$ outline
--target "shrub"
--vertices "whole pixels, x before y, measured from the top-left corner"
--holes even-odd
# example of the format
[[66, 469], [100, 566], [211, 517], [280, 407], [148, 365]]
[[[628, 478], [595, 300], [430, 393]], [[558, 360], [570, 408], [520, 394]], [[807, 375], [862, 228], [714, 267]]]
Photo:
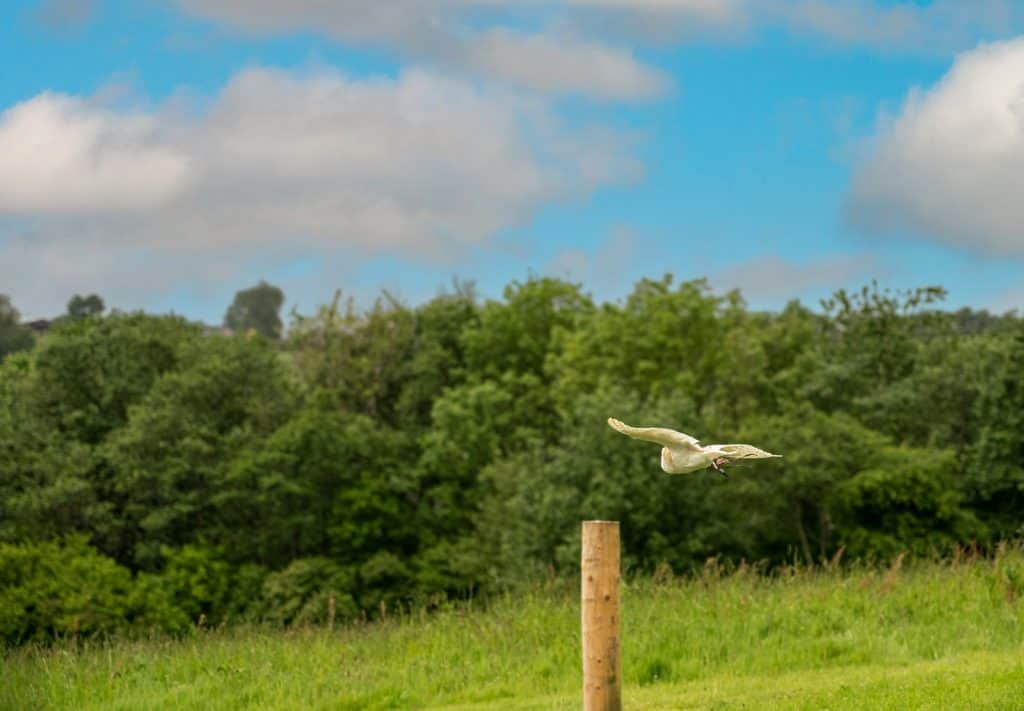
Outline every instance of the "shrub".
[[354, 576], [328, 558], [309, 558], [296, 560], [282, 570], [268, 576], [263, 585], [264, 617], [269, 621], [283, 625], [292, 624], [321, 623], [328, 620], [331, 595], [335, 600], [335, 614], [340, 618], [352, 618], [359, 612], [352, 595]]
[[130, 571], [90, 547], [83, 536], [74, 536], [59, 542], [0, 544], [0, 640], [8, 644], [79, 634], [85, 635], [113, 631], [135, 617], [133, 582]]
[[215, 625], [232, 618], [241, 617], [258, 594], [266, 571], [259, 566], [249, 565], [236, 569], [223, 560], [222, 552], [217, 548], [200, 545], [186, 545], [177, 549], [165, 547], [161, 550], [166, 564], [160, 573], [143, 573], [138, 576], [137, 604], [143, 612], [146, 626], [161, 628], [166, 631], [182, 632], [203, 619], [206, 624]]

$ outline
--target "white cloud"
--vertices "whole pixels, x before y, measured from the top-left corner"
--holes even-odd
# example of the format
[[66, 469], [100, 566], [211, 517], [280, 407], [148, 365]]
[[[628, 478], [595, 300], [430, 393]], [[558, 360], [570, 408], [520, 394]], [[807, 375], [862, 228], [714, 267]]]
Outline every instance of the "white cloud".
[[738, 263], [711, 276], [710, 281], [718, 289], [739, 289], [745, 297], [760, 300], [786, 300], [798, 298], [804, 291], [822, 288], [834, 289], [852, 281], [863, 282], [867, 278], [877, 275], [878, 266], [874, 258], [867, 255], [846, 255], [810, 262], [797, 262], [784, 259], [778, 256], [765, 256]]
[[841, 44], [930, 53], [945, 53], [973, 46], [979, 36], [1004, 36], [1016, 22], [1019, 26], [1021, 11], [1009, 0], [936, 0], [926, 5], [910, 2], [882, 4], [874, 0], [763, 0], [762, 10], [794, 31], [819, 36]]
[[604, 99], [636, 100], [656, 96], [671, 84], [663, 74], [625, 50], [651, 44], [673, 44], [699, 37], [735, 37], [757, 27], [778, 27], [843, 46], [860, 46], [928, 54], [947, 53], [971, 47], [981, 38], [1005, 38], [1024, 25], [1024, 5], [1014, 0], [934, 0], [929, 3], [870, 0], [409, 0], [386, 2], [379, 0], [218, 0], [172, 0], [190, 13], [246, 31], [263, 33], [318, 32], [343, 42], [384, 47], [403, 57], [491, 77], [534, 89], [585, 94]]
[[562, 22], [579, 30], [607, 38], [623, 38], [644, 43], [672, 44], [703, 36], [730, 36], [747, 30], [754, 17], [758, 0], [567, 0], [565, 15]]
[[0, 213], [57, 213], [140, 210], [165, 201], [183, 188], [189, 177], [188, 157], [173, 148], [161, 144], [157, 124], [153, 117], [136, 114], [121, 115], [78, 99], [54, 94], [42, 94], [0, 113]]
[[399, 253], [421, 259], [449, 260], [462, 249], [487, 242], [497, 231], [526, 223], [541, 206], [583, 196], [594, 188], [635, 178], [638, 169], [620, 135], [594, 128], [564, 127], [545, 102], [420, 71], [408, 71], [396, 79], [354, 80], [329, 70], [302, 76], [268, 69], [250, 69], [236, 75], [204, 111], [187, 113], [164, 106], [148, 113], [121, 113], [88, 99], [44, 93], [3, 113], [0, 126], [0, 228], [15, 235], [0, 242], [0, 283], [47, 284], [46, 308], [60, 307], [72, 290], [101, 290], [114, 301], [187, 280], [219, 279], [248, 256], [289, 243], [296, 250], [344, 250], [366, 254]]
[[609, 230], [603, 239], [591, 250], [573, 248], [562, 250], [553, 257], [546, 267], [545, 272], [556, 277], [580, 281], [603, 297], [611, 293], [628, 287], [631, 278], [639, 278], [638, 267], [641, 272], [646, 265], [637, 265], [641, 244], [645, 238], [631, 225], [617, 225]]
[[963, 246], [989, 253], [1024, 253], [1024, 202], [1021, 198], [1021, 181], [1024, 176], [1024, 38], [1016, 40], [985, 45], [959, 56], [950, 71], [932, 89], [911, 91], [896, 117], [883, 117], [867, 153], [855, 172], [848, 198], [848, 213], [855, 224], [874, 231], [908, 230], [954, 246]]
[[875, 278], [889, 277], [887, 268], [871, 254], [843, 254], [803, 261], [787, 259], [777, 255], [762, 255], [717, 268], [694, 252], [687, 263], [681, 264], [665, 256], [671, 254], [671, 245], [664, 241], [664, 236], [642, 233], [633, 227], [622, 225], [609, 231], [606, 238], [591, 248], [571, 248], [560, 251], [547, 264], [544, 272], [553, 276], [583, 282], [599, 300], [614, 299], [629, 291], [638, 279], [674, 272], [679, 279], [707, 278], [717, 293], [737, 289], [758, 308], [779, 306], [789, 300], [828, 294], [841, 287], [856, 288]]
[[738, 0], [568, 0], [568, 5], [587, 8], [596, 8], [618, 10], [672, 12], [686, 13], [695, 16], [700, 16], [725, 20], [733, 18], [738, 10], [739, 4]]
[[1015, 311], [1019, 314], [1024, 314], [1024, 288], [1015, 288], [1004, 292], [995, 297], [985, 308], [996, 314], [1004, 314], [1011, 311]]
[[518, 85], [549, 92], [580, 93], [603, 99], [642, 99], [663, 94], [672, 83], [667, 75], [638, 63], [630, 53], [600, 44], [566, 39], [546, 34], [524, 35], [501, 28], [487, 31], [467, 46], [464, 55], [471, 65], [496, 78]]
[[[516, 4], [503, 0], [409, 0], [400, 3], [375, 0], [300, 0], [286, 4], [273, 0], [176, 0], [180, 6], [191, 13], [251, 32], [274, 33], [312, 30], [344, 42], [385, 47], [406, 57], [429, 62], [444, 69], [467, 72], [497, 79], [516, 86], [547, 92], [574, 93], [605, 99], [636, 100], [658, 96], [670, 83], [663, 73], [635, 59], [629, 51], [580, 36], [566, 25], [560, 30], [526, 31], [500, 21], [509, 13], [526, 13], [541, 18], [552, 3], [536, 0]], [[480, 13], [491, 13], [500, 16], [488, 23], [479, 19]]]

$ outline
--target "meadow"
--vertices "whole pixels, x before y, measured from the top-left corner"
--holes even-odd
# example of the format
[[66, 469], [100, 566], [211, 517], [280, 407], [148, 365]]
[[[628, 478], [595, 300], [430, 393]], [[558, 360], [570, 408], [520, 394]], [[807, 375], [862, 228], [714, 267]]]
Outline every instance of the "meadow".
[[[624, 703], [628, 709], [1020, 709], [1024, 691], [1024, 551], [1005, 548], [990, 559], [958, 554], [946, 561], [896, 558], [884, 566], [785, 567], [770, 574], [745, 566], [728, 570], [713, 560], [698, 575], [645, 577], [626, 581], [622, 590]], [[6, 651], [0, 675], [1, 709], [366, 709], [576, 709], [580, 702], [579, 612], [576, 582], [565, 580], [490, 599], [450, 605], [440, 610], [391, 610], [383, 620], [281, 630], [230, 625], [176, 637], [93, 640], [64, 639], [53, 645], [28, 645]]]

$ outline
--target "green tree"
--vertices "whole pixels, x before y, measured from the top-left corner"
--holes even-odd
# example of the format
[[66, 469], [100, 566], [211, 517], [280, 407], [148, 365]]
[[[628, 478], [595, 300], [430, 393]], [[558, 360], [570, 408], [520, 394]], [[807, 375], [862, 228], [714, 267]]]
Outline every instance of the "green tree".
[[746, 555], [758, 553], [779, 561], [797, 551], [808, 563], [828, 559], [843, 545], [855, 556], [886, 555], [909, 549], [924, 553], [970, 537], [979, 531], [973, 516], [962, 510], [964, 498], [957, 485], [953, 453], [948, 449], [899, 446], [888, 437], [866, 427], [845, 413], [824, 413], [803, 402], [779, 416], [753, 419], [740, 434], [744, 441], [759, 441], [785, 456], [773, 467], [759, 467], [748, 476], [736, 473], [737, 487], [722, 490], [727, 497], [715, 507], [728, 512], [729, 528], [745, 539]]
[[308, 406], [288, 419], [280, 428], [232, 461], [222, 492], [212, 499], [222, 526], [216, 539], [224, 542], [233, 562], [253, 561], [277, 569], [298, 558], [332, 555], [340, 562], [351, 565], [362, 563], [380, 548], [389, 548], [405, 555], [413, 553], [418, 540], [410, 494], [415, 480], [402, 470], [411, 442], [402, 433], [387, 429], [365, 416], [348, 416], [314, 407]]
[[643, 398], [656, 400], [670, 392], [683, 393], [701, 409], [711, 397], [714, 389], [714, 376], [720, 362], [720, 342], [728, 327], [720, 321], [722, 309], [729, 308], [728, 300], [713, 295], [705, 281], [683, 282], [674, 287], [672, 277], [667, 275], [661, 280], [644, 279], [637, 283], [623, 306], [606, 304], [572, 332], [560, 332], [557, 347], [550, 364], [555, 375], [554, 387], [559, 404], [565, 407], [583, 393], [613, 387], [640, 394]]
[[91, 319], [64, 322], [55, 329], [39, 349], [33, 374], [32, 405], [39, 414], [74, 440], [95, 444], [127, 421], [129, 407], [143, 397], [161, 375], [179, 367], [186, 352], [199, 339], [199, 330], [178, 317], [157, 317], [140, 314], [131, 314], [99, 320]]
[[103, 299], [98, 295], [94, 293], [87, 296], [76, 295], [71, 298], [67, 306], [67, 316], [72, 319], [78, 319], [101, 315], [105, 309], [105, 305]]
[[406, 427], [426, 428], [430, 426], [432, 406], [446, 389], [464, 382], [466, 375], [466, 356], [461, 334], [478, 321], [479, 312], [473, 284], [456, 281], [452, 292], [443, 292], [416, 309], [415, 342], [407, 365], [406, 374], [397, 403], [397, 422]]
[[98, 553], [80, 536], [73, 536], [59, 542], [28, 543], [16, 545], [0, 543], [0, 643], [13, 644], [34, 640], [40, 641], [73, 634], [109, 633], [126, 627], [138, 613], [134, 603], [133, 584], [131, 572]]
[[[903, 291], [882, 290], [873, 282], [853, 294], [840, 290], [823, 302], [826, 318], [823, 336], [804, 355], [800, 368], [794, 373], [799, 393], [824, 411], [847, 410], [871, 418], [877, 409], [874, 400], [878, 396], [885, 397], [888, 388], [914, 373], [919, 351], [929, 339], [949, 331], [949, 322], [937, 314], [922, 309], [944, 299], [946, 293], [940, 286]], [[882, 424], [875, 418], [873, 425]]]
[[256, 286], [237, 292], [224, 317], [224, 326], [236, 332], [246, 332], [251, 329], [269, 339], [281, 339], [283, 325], [279, 312], [284, 302], [284, 292], [277, 287], [262, 281]]
[[223, 531], [216, 504], [217, 496], [227, 488], [229, 465], [237, 453], [264, 439], [291, 416], [295, 400], [277, 353], [265, 340], [239, 337], [200, 340], [184, 356], [181, 369], [165, 374], [131, 410], [128, 422], [105, 441], [101, 454], [110, 467], [117, 504], [116, 517], [123, 522], [123, 554], [132, 564], [148, 569], [158, 568], [162, 559], [161, 546], [181, 546], [205, 536], [215, 541]]
[[119, 511], [116, 475], [101, 450], [108, 437], [128, 422], [130, 408], [144, 397], [160, 377], [180, 366], [185, 349], [199, 338], [198, 330], [178, 318], [135, 315], [64, 322], [43, 341], [38, 349], [7, 359], [0, 367], [0, 538], [7, 540], [44, 539], [76, 531], [89, 532], [93, 542], [109, 555], [123, 555], [121, 536], [124, 521]]
[[996, 539], [1015, 537], [1024, 534], [1024, 327], [1019, 326], [1012, 338], [1003, 339], [994, 357], [980, 363], [984, 370], [973, 409], [978, 425], [978, 434], [968, 453], [965, 483], [972, 504], [987, 525], [989, 538]]
[[359, 609], [351, 593], [355, 583], [351, 573], [324, 556], [294, 560], [284, 569], [268, 576], [263, 585], [262, 598], [264, 617], [272, 622], [284, 625], [296, 625], [308, 623], [323, 623], [328, 621], [330, 598], [334, 597], [336, 614], [340, 619], [354, 618]]
[[29, 349], [33, 346], [34, 340], [32, 333], [29, 329], [20, 324], [20, 315], [11, 302], [7, 295], [0, 294], [0, 362], [9, 354]]
[[332, 407], [374, 418], [396, 428], [422, 430], [430, 425], [431, 407], [445, 389], [464, 380], [464, 351], [460, 338], [463, 328], [476, 321], [477, 308], [472, 286], [456, 282], [454, 292], [441, 294], [415, 309], [409, 308], [386, 292], [363, 314], [357, 312], [351, 299], [343, 304], [339, 291], [330, 304], [320, 307], [313, 316], [296, 315], [290, 330], [289, 349], [295, 372], [308, 390]]
[[342, 305], [339, 291], [331, 304], [320, 308], [313, 317], [296, 317], [292, 331], [291, 348], [301, 378], [311, 391], [316, 391], [321, 401], [339, 409], [364, 415], [392, 424], [396, 422], [396, 408], [403, 386], [408, 380], [407, 371], [415, 349], [416, 333], [416, 317], [413, 311], [385, 292], [367, 313], [358, 314], [351, 299]]
[[585, 318], [594, 307], [590, 298], [582, 293], [580, 286], [556, 279], [533, 277], [524, 282], [514, 282], [504, 289], [504, 301], [490, 301], [483, 306], [476, 321], [467, 325], [462, 334], [462, 343], [466, 353], [466, 365], [469, 375], [479, 378], [495, 378], [507, 372], [520, 374], [529, 373], [543, 378], [545, 363], [554, 346], [554, 338], [559, 331], [572, 328], [577, 319]]
[[836, 488], [836, 540], [854, 557], [886, 560], [904, 550], [923, 555], [949, 551], [954, 544], [973, 539], [982, 531], [979, 521], [964, 505], [964, 492], [957, 484], [954, 456], [951, 451], [887, 445], [874, 457], [869, 458], [863, 470]]

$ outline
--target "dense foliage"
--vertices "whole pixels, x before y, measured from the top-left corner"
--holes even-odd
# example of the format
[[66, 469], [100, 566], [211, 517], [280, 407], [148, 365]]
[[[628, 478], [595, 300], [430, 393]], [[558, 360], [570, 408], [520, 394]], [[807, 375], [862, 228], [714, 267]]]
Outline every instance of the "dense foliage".
[[0, 362], [9, 354], [31, 348], [34, 342], [32, 332], [25, 326], [20, 323], [20, 314], [6, 295], [0, 294]]
[[[509, 285], [502, 299], [483, 302], [463, 283], [414, 309], [384, 295], [365, 313], [338, 298], [311, 315], [295, 317], [283, 342], [252, 333], [224, 337], [170, 316], [86, 313], [62, 321], [32, 348], [8, 355], [0, 368], [0, 634], [7, 642], [152, 624], [171, 631], [245, 616], [288, 624], [377, 613], [398, 602], [492, 590], [541, 576], [571, 572], [578, 559], [578, 525], [584, 517], [621, 520], [626, 564], [634, 571], [686, 570], [712, 555], [768, 561], [884, 558], [902, 551], [928, 553], [973, 540], [984, 546], [1024, 534], [1024, 322], [1014, 315], [940, 311], [942, 290], [839, 292], [817, 312], [793, 302], [778, 314], [748, 310], [738, 293], [715, 294], [701, 281], [675, 284], [669, 277], [639, 282], [624, 303], [597, 304], [577, 285], [543, 277]], [[751, 441], [786, 458], [735, 470], [728, 481], [711, 472], [671, 478], [659, 471], [657, 447], [623, 438], [604, 425], [609, 415], [631, 423], [672, 425], [709, 441]]]
[[283, 328], [283, 324], [280, 318], [280, 310], [284, 301], [284, 295], [281, 289], [261, 281], [258, 285], [238, 292], [224, 317], [224, 326], [234, 331], [245, 332], [252, 330], [268, 338], [275, 339], [280, 338]]

